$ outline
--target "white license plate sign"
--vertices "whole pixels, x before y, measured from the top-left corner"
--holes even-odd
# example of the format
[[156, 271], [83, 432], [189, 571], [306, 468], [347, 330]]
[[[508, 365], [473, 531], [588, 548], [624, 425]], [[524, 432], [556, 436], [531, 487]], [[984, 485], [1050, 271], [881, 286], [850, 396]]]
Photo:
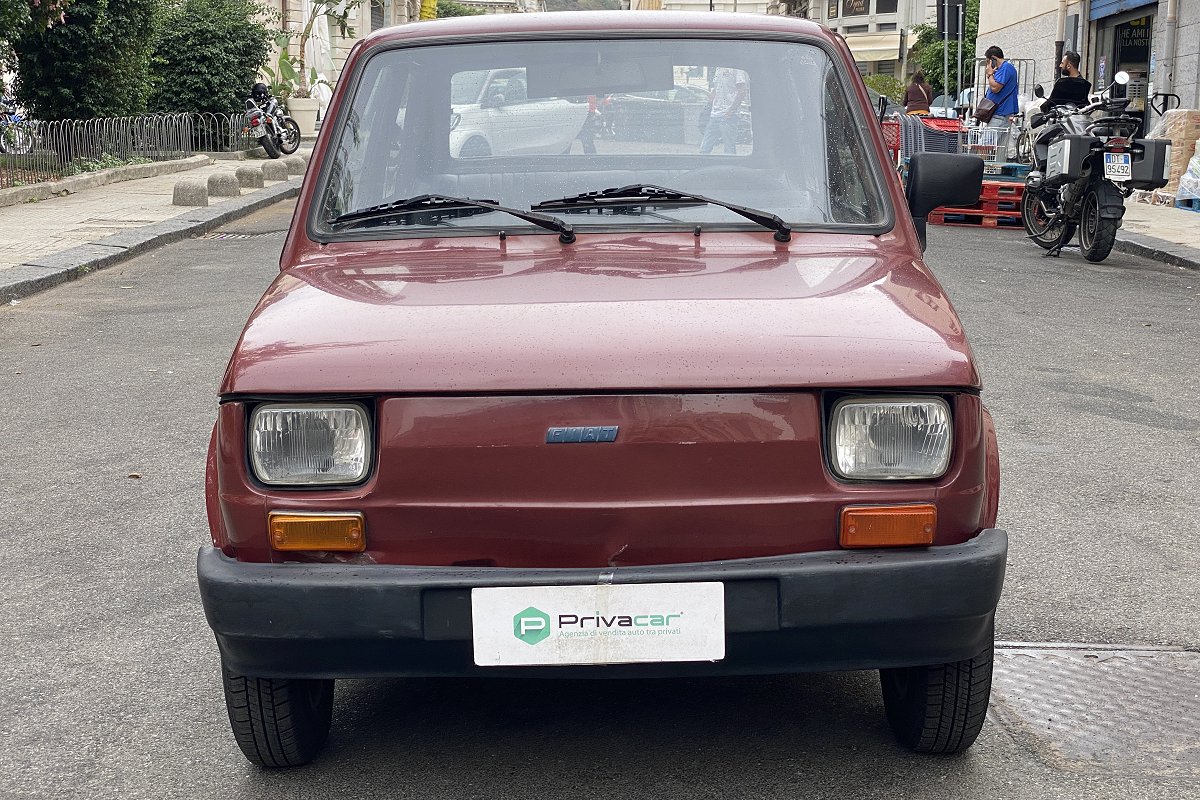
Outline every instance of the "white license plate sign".
[[1127, 180], [1131, 179], [1131, 159], [1129, 153], [1104, 153], [1104, 163], [1105, 177], [1114, 180]]
[[491, 588], [476, 588], [471, 591], [474, 662], [480, 666], [575, 665], [656, 662], [717, 661], [725, 656], [724, 595], [722, 582], [695, 583]]

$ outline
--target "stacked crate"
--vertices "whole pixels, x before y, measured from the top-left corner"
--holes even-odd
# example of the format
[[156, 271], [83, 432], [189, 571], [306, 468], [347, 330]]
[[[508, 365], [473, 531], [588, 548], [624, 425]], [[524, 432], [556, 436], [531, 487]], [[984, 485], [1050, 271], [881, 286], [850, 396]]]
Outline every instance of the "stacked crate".
[[936, 210], [929, 215], [928, 221], [934, 224], [1022, 230], [1020, 208], [1024, 187], [1022, 182], [1007, 180], [984, 180], [979, 201], [968, 207], [945, 207]]

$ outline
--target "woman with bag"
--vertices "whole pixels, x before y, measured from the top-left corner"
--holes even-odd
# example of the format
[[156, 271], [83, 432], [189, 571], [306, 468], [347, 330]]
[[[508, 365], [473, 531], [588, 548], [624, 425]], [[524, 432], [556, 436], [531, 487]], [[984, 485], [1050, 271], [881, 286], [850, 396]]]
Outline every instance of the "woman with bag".
[[932, 100], [932, 87], [926, 82], [923, 71], [919, 70], [912, 76], [911, 84], [907, 87], [905, 98], [905, 109], [907, 114], [914, 115], [928, 115], [930, 111], [930, 104]]

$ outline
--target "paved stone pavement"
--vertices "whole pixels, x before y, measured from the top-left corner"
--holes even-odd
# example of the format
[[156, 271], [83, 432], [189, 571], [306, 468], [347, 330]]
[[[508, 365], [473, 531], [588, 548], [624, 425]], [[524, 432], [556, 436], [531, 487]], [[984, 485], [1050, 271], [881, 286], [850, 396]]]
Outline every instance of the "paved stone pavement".
[[1200, 250], [1200, 213], [1164, 206], [1154, 206], [1144, 203], [1127, 201], [1122, 230], [1153, 237]]
[[[238, 166], [261, 165], [262, 161], [218, 160], [207, 166], [161, 176], [125, 181], [85, 190], [67, 196], [0, 208], [0, 284], [4, 283], [4, 271], [18, 265], [126, 230], [160, 222], [196, 209], [192, 207], [171, 205], [174, 183], [183, 179], [204, 180], [211, 174], [222, 172], [233, 173]], [[234, 198], [209, 197], [209, 206], [215, 207]], [[266, 181], [266, 187], [277, 185], [278, 181]], [[304, 155], [311, 150], [304, 148], [299, 154]], [[244, 194], [255, 190], [243, 189]]]

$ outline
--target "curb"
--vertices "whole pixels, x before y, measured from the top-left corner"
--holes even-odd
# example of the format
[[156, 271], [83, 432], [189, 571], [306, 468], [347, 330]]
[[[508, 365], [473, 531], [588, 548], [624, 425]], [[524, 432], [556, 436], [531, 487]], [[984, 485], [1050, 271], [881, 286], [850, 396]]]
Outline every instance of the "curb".
[[301, 180], [288, 180], [237, 199], [232, 199], [217, 206], [194, 209], [164, 221], [124, 231], [56, 253], [47, 255], [0, 272], [0, 304], [5, 304], [51, 288], [95, 271], [109, 267], [155, 248], [208, 232], [229, 222], [299, 194]]
[[121, 166], [66, 177], [56, 181], [44, 182], [23, 186], [0, 189], [0, 207], [16, 205], [28, 202], [40, 201], [114, 183], [175, 173], [209, 165], [213, 160], [207, 155], [197, 155], [188, 158]]
[[1117, 237], [1113, 248], [1119, 252], [1141, 256], [1161, 263], [1193, 270], [1200, 270], [1200, 250], [1142, 234], [1126, 233]]

